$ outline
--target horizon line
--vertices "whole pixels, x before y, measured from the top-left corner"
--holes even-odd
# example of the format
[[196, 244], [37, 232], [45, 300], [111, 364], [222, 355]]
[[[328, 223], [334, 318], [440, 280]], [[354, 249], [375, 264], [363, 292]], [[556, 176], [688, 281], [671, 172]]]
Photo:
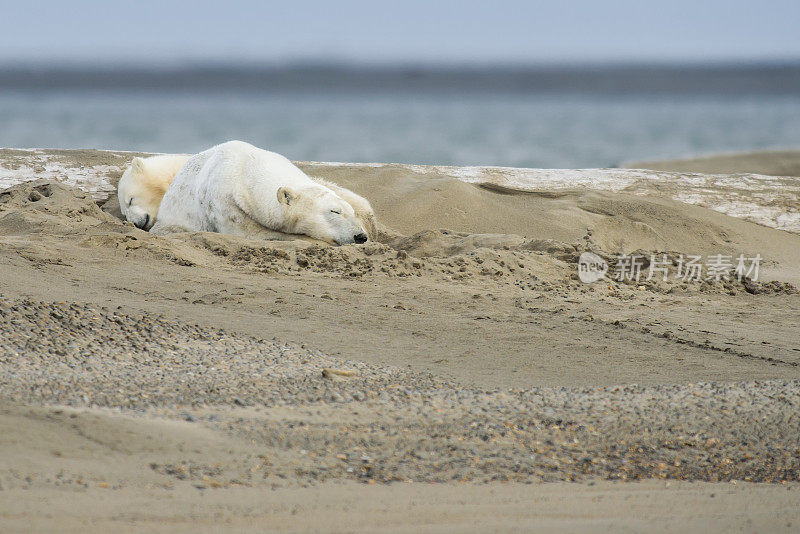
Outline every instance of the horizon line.
[[152, 61], [141, 59], [100, 60], [76, 59], [0, 60], [0, 70], [79, 70], [94, 71], [117, 70], [148, 70], [157, 71], [171, 68], [180, 70], [203, 69], [225, 70], [230, 69], [286, 70], [299, 69], [340, 70], [510, 70], [589, 70], [593, 69], [704, 68], [787, 68], [800, 67], [800, 56], [793, 58], [690, 59], [680, 60], [663, 58], [643, 59], [576, 60], [496, 61], [404, 60], [370, 61], [336, 58], [302, 58], [282, 60], [218, 59], [180, 58]]

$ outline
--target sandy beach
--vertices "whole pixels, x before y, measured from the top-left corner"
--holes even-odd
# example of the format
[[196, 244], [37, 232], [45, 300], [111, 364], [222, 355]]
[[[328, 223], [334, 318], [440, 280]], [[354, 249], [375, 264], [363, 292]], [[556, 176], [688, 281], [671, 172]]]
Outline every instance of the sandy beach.
[[[582, 187], [520, 187], [514, 180], [535, 175], [506, 170], [465, 171], [457, 168], [372, 164], [300, 163], [307, 172], [347, 186], [370, 200], [386, 232], [368, 244], [328, 247], [301, 241], [267, 242], [207, 233], [154, 236], [121, 221], [112, 188], [132, 154], [95, 151], [20, 151], [0, 150], [0, 181], [29, 180], [0, 191], [0, 519], [4, 531], [191, 531], [219, 529], [288, 531], [506, 531], [535, 528], [544, 531], [795, 531], [800, 523], [800, 239], [792, 214], [797, 214], [798, 154], [730, 156], [713, 160], [631, 163], [633, 169], [585, 173]], [[580, 282], [576, 267], [581, 252], [593, 251], [614, 266], [619, 254], [668, 256], [668, 279]], [[759, 280], [683, 281], [674, 275], [681, 255], [762, 256]], [[601, 186], [612, 171], [630, 179], [624, 187]]]

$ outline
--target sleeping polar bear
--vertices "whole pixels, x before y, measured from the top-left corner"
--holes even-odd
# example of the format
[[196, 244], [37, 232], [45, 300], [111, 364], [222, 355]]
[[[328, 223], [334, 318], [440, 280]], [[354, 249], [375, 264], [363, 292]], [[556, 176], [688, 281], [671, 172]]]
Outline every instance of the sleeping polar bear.
[[178, 155], [166, 154], [145, 158], [135, 157], [120, 179], [118, 186], [118, 196], [121, 213], [125, 219], [131, 222], [140, 229], [148, 230], [154, 225], [161, 201], [175, 175], [190, 157], [189, 155]]
[[313, 180], [281, 155], [263, 150], [241, 141], [229, 141], [189, 158], [175, 177], [162, 200], [152, 232], [158, 234], [186, 231], [209, 231], [250, 237], [285, 238], [285, 234], [303, 235], [333, 244], [365, 243], [368, 239], [366, 231], [351, 205], [329, 187]]
[[[150, 230], [155, 223], [161, 201], [168, 188], [178, 171], [191, 156], [179, 154], [165, 154], [145, 158], [135, 157], [119, 181], [118, 190], [119, 205], [124, 218], [143, 230]], [[351, 205], [370, 239], [375, 240], [379, 232], [373, 208], [365, 198], [335, 183], [313, 176], [311, 179], [327, 187]], [[384, 228], [383, 233], [388, 233]]]

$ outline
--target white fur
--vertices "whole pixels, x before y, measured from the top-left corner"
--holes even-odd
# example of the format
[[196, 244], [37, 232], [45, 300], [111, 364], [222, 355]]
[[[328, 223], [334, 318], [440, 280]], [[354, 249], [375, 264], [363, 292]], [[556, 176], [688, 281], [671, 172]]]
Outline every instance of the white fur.
[[118, 186], [118, 196], [121, 213], [127, 220], [132, 222], [138, 227], [148, 231], [155, 223], [161, 201], [175, 175], [190, 157], [189, 155], [178, 155], [166, 154], [145, 158], [135, 157], [120, 179]]
[[190, 158], [176, 175], [161, 203], [153, 233], [162, 234], [179, 231], [207, 231], [246, 236], [260, 235], [273, 238], [279, 233], [304, 235], [334, 244], [345, 244], [366, 239], [366, 232], [355, 213], [353, 207], [328, 187], [314, 181], [282, 155], [260, 149], [241, 141], [231, 141], [214, 147]]
[[356, 216], [365, 230], [370, 239], [376, 239], [377, 233], [377, 223], [373, 209], [368, 200], [352, 191], [330, 181], [320, 178], [311, 176], [311, 179], [320, 184], [330, 189], [352, 207]]

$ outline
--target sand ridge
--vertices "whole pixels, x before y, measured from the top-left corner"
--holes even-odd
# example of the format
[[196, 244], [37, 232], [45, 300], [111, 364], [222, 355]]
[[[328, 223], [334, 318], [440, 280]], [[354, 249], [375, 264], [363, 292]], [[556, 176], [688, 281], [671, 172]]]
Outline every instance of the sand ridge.
[[[585, 191], [620, 193], [653, 198], [662, 198], [707, 208], [738, 218], [793, 232], [800, 232], [800, 206], [797, 201], [800, 190], [800, 179], [794, 171], [797, 154], [793, 152], [782, 152], [699, 159], [697, 166], [678, 164], [670, 169], [670, 163], [645, 162], [632, 169], [532, 169], [500, 167], [464, 167], [361, 163], [295, 162], [301, 169], [312, 175], [335, 175], [348, 181], [355, 177], [360, 180], [389, 175], [401, 176], [394, 193], [406, 194], [416, 177], [425, 181], [458, 181], [509, 194], [529, 193], [556, 195], [566, 192]], [[34, 178], [56, 178], [70, 185], [77, 185], [91, 193], [96, 200], [104, 201], [114, 196], [118, 181], [124, 169], [133, 157], [147, 154], [128, 152], [91, 150], [15, 149], [0, 149], [0, 189]], [[746, 172], [736, 166], [748, 167]]]

